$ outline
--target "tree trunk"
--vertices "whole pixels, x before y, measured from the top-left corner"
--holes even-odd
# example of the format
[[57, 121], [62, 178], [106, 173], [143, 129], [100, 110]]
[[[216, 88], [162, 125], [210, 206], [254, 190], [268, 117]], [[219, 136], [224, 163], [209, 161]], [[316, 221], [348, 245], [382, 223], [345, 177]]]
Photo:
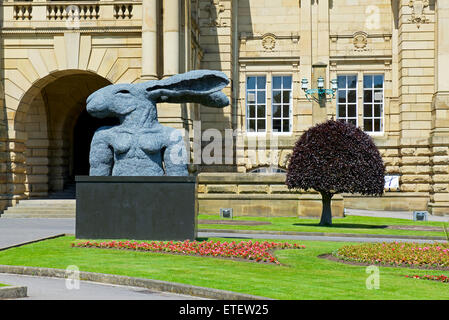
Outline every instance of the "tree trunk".
[[321, 192], [322, 200], [322, 212], [321, 219], [319, 225], [324, 226], [331, 226], [332, 224], [331, 200], [333, 195], [334, 194], [332, 194], [328, 192]]

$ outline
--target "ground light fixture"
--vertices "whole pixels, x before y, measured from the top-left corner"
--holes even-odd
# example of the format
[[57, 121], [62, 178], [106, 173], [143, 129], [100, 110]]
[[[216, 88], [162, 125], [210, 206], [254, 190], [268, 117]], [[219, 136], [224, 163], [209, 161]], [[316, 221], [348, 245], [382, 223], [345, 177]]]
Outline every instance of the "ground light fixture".
[[301, 84], [302, 89], [305, 93], [308, 100], [312, 102], [313, 101], [320, 103], [324, 101], [331, 102], [334, 97], [335, 99], [335, 93], [338, 88], [337, 79], [331, 80], [331, 89], [324, 89], [325, 82], [323, 77], [319, 77], [317, 80], [317, 88], [313, 88], [309, 89], [308, 86], [308, 80], [305, 78], [302, 79]]
[[416, 221], [427, 221], [428, 219], [428, 214], [430, 214], [426, 211], [414, 211], [413, 214], [413, 220]]
[[225, 219], [232, 219], [233, 217], [233, 209], [231, 208], [220, 208], [220, 218]]

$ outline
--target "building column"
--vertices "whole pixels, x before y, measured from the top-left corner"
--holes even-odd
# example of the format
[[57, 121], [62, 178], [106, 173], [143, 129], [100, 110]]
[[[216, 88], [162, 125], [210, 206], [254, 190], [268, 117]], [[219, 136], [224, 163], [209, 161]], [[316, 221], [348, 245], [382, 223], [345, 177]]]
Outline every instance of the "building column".
[[449, 1], [438, 0], [435, 5], [436, 12], [435, 41], [435, 92], [432, 103], [432, 127], [430, 140], [430, 144], [432, 152], [432, 180], [431, 201], [429, 205], [429, 210], [433, 214], [440, 215], [449, 214], [449, 76], [447, 72], [449, 69], [449, 34], [447, 31], [449, 28]]
[[180, 37], [179, 39], [180, 31], [180, 0], [164, 0], [163, 4], [163, 68], [164, 66], [163, 77], [165, 78], [179, 73], [179, 69], [180, 65], [179, 61], [180, 59], [179, 55], [180, 51]]
[[147, 0], [142, 2], [142, 67], [141, 80], [154, 80], [158, 78], [157, 61], [158, 50], [157, 43], [157, 0]]
[[[180, 0], [162, 0], [162, 38], [163, 48], [161, 61], [162, 65], [161, 75], [164, 79], [179, 73], [180, 71], [180, 21], [181, 9]], [[184, 104], [161, 103], [157, 104], [159, 122], [165, 125], [176, 128], [181, 129], [185, 126], [184, 121], [185, 117], [186, 105]]]

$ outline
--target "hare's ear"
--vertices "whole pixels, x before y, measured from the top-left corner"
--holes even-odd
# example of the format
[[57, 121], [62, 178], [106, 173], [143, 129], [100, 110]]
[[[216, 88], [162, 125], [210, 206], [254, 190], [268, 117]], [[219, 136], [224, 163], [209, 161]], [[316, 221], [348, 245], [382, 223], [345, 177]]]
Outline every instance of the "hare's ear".
[[225, 94], [220, 91], [228, 85], [230, 81], [224, 73], [218, 71], [204, 70], [195, 70], [183, 74], [179, 74], [163, 80], [157, 81], [151, 81], [143, 83], [147, 98], [157, 102], [182, 103], [189, 102], [193, 102], [202, 104], [206, 106], [215, 107], [224, 107], [229, 105], [229, 100]]

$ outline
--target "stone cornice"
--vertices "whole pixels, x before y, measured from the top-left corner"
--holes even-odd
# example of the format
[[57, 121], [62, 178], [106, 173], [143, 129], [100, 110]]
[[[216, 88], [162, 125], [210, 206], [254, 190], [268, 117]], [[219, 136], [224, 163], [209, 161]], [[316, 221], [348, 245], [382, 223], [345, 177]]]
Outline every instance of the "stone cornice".
[[0, 34], [53, 34], [59, 34], [68, 32], [91, 33], [142, 33], [142, 27], [121, 27], [89, 27], [76, 29], [58, 28], [5, 28], [0, 29]]

